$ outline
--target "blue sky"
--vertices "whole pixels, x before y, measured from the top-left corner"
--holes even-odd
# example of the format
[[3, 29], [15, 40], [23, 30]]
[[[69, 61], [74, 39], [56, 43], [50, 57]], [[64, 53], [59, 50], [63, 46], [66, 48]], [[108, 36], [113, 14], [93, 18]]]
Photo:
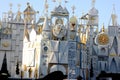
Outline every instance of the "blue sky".
[[[103, 24], [104, 22], [105, 27], [107, 27], [109, 23], [110, 19], [110, 16], [112, 12], [113, 7], [113, 3], [115, 5], [116, 13], [118, 16], [118, 23], [120, 24], [120, 0], [96, 0], [95, 5], [96, 9], [98, 9], [99, 13], [99, 26], [100, 28]], [[2, 18], [2, 14], [3, 12], [7, 12], [10, 9], [9, 4], [12, 3], [13, 5], [12, 10], [15, 14], [18, 10], [18, 9], [17, 5], [20, 4], [21, 6], [20, 10], [21, 12], [24, 11], [25, 7], [26, 9], [26, 3], [29, 2], [33, 7], [36, 11], [39, 11], [39, 14], [37, 14], [37, 17], [41, 17], [39, 16], [43, 15], [44, 5], [44, 0], [1, 0], [0, 3], [0, 18]], [[69, 2], [66, 5], [67, 8], [70, 14], [72, 14], [72, 9], [70, 8], [74, 5], [76, 7], [75, 14], [79, 19], [83, 12], [86, 13], [91, 9], [91, 4], [92, 0], [66, 0]], [[59, 4], [58, 2], [54, 3], [53, 0], [48, 0], [49, 8], [49, 12], [50, 14], [51, 10], [53, 10], [55, 6]], [[62, 4], [63, 6], [65, 5], [64, 0], [62, 0]]]

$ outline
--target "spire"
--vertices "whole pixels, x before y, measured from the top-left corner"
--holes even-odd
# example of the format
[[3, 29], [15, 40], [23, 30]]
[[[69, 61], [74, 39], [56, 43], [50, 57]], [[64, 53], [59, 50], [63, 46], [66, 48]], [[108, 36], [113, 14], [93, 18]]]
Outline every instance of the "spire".
[[9, 5], [10, 6], [10, 10], [9, 10], [8, 14], [12, 14], [12, 6], [13, 6], [11, 2]]
[[112, 20], [112, 24], [113, 26], [117, 25], [117, 17], [115, 9], [115, 5], [113, 3], [113, 10], [111, 16]]
[[92, 0], [92, 5], [91, 3], [92, 8], [95, 7], [95, 1], [97, 0]]
[[20, 9], [21, 5], [19, 3], [18, 6], [18, 11], [17, 15], [21, 16], [19, 15], [21, 15]]
[[44, 4], [46, 16], [48, 13], [48, 6], [49, 8], [47, 1], [48, 0], [45, 0], [45, 6]]
[[115, 8], [115, 4], [113, 4], [113, 9], [112, 14], [116, 14]]
[[0, 73], [0, 75], [3, 75], [10, 76], [9, 72], [8, 74], [7, 65], [7, 61], [6, 56], [6, 52], [5, 52], [2, 65]]
[[43, 25], [43, 29], [41, 30], [45, 31], [49, 31], [50, 30], [49, 25], [48, 18], [49, 17], [45, 16], [44, 24]]
[[74, 5], [72, 7], [72, 12], [74, 16], [75, 9], [76, 9]]
[[21, 5], [19, 3], [18, 5], [18, 11], [20, 11], [20, 9]]
[[18, 11], [16, 16], [15, 21], [19, 22], [22, 21], [21, 15], [22, 13], [20, 11], [20, 6], [22, 5], [18, 4]]

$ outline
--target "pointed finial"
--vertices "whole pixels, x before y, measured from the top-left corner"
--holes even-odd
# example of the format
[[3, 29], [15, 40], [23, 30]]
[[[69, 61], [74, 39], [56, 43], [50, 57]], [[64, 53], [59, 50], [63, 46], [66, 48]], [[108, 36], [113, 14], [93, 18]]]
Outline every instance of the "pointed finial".
[[113, 4], [113, 9], [112, 13], [115, 14], [115, 4]]
[[61, 5], [61, 1], [63, 0], [58, 0], [59, 4], [60, 5]]
[[27, 2], [27, 6], [30, 6], [30, 4], [31, 3]]
[[76, 9], [74, 5], [72, 7], [72, 12], [74, 16], [74, 13], [75, 9]]
[[104, 24], [103, 22], [102, 31], [103, 32], [105, 32]]
[[19, 3], [18, 5], [18, 11], [20, 11], [20, 9], [21, 5]]
[[12, 4], [11, 2], [9, 5], [10, 6], [10, 10], [11, 10], [13, 5]]
[[53, 0], [53, 2], [56, 2], [56, 0]]
[[111, 17], [112, 19], [112, 24], [113, 26], [117, 25], [117, 16], [115, 10], [115, 5], [113, 3], [113, 9]]
[[69, 3], [67, 2], [69, 1], [65, 0], [65, 3]]
[[68, 1], [67, 0], [63, 1], [65, 2], [65, 7], [67, 2], [68, 4]]
[[68, 3], [68, 2], [69, 1], [65, 0], [65, 4]]
[[48, 5], [47, 0], [45, 0], [45, 6], [46, 14], [48, 11]]
[[12, 13], [12, 6], [13, 6], [11, 2], [9, 5], [10, 6], [10, 10], [9, 13]]
[[92, 7], [95, 7], [95, 0], [92, 0]]

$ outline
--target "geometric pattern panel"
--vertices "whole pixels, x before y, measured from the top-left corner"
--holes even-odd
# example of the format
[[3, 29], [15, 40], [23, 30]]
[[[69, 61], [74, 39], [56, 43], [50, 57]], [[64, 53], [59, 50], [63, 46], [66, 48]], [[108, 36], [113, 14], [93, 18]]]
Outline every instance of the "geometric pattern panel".
[[68, 45], [68, 49], [76, 49], [76, 42], [69, 42]]
[[75, 79], [77, 74], [76, 73], [76, 49], [77, 51], [76, 46], [76, 42], [69, 42], [68, 45], [68, 79]]

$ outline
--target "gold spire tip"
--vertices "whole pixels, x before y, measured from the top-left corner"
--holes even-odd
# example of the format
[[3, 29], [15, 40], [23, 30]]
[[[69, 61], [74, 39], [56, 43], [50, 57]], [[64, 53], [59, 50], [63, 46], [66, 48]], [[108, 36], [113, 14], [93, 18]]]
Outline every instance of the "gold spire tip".
[[103, 32], [105, 32], [104, 24], [103, 22], [102, 31]]

